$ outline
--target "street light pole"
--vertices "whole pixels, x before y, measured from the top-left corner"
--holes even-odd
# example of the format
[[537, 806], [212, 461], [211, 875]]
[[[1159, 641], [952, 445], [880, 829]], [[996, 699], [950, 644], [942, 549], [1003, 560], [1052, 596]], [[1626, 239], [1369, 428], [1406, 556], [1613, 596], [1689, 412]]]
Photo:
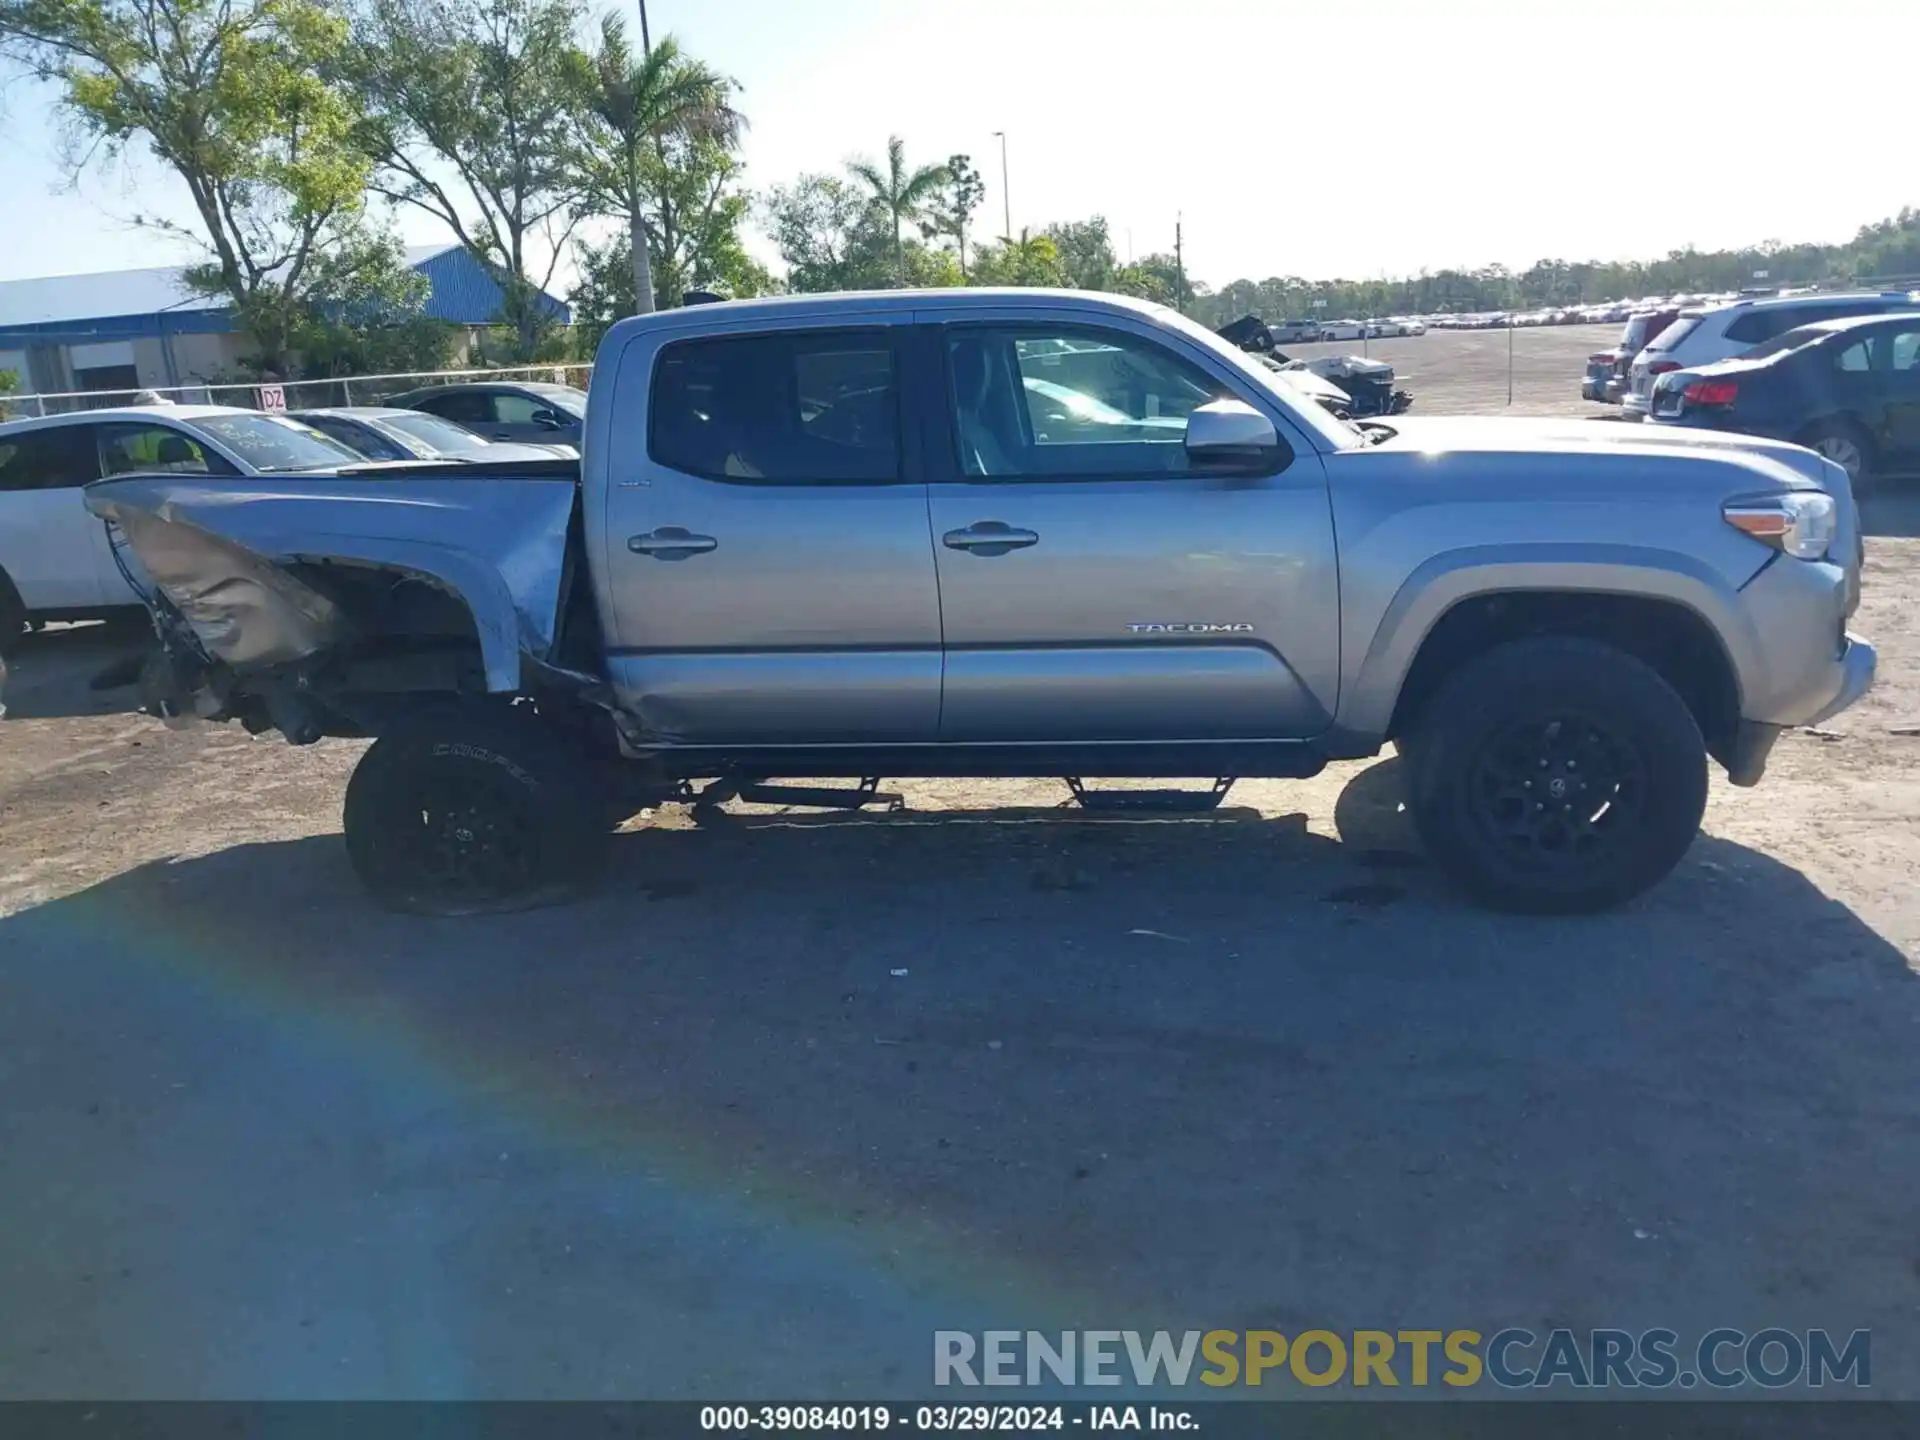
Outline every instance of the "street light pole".
[[646, 0], [638, 0], [639, 16], [643, 42], [643, 54], [650, 56], [651, 50], [650, 37], [646, 5]]
[[1000, 141], [1002, 164], [1002, 174], [1004, 238], [1009, 244], [1012, 240], [1010, 209], [1010, 193], [1008, 184], [1007, 142], [1006, 131], [992, 132]]

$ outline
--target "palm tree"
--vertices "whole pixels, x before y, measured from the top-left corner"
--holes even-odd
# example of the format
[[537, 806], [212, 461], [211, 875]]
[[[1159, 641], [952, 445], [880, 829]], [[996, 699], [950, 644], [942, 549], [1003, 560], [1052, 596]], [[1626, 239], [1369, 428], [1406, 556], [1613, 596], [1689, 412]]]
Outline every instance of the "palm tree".
[[902, 233], [905, 223], [920, 221], [939, 188], [950, 178], [947, 167], [935, 164], [909, 171], [905, 160], [903, 140], [898, 136], [890, 136], [887, 148], [887, 165], [884, 171], [869, 160], [859, 159], [848, 163], [849, 173], [869, 189], [873, 204], [889, 217], [892, 225], [896, 283], [904, 285], [906, 277]]
[[733, 83], [702, 62], [687, 57], [672, 36], [664, 36], [637, 60], [632, 52], [621, 16], [609, 15], [603, 19], [601, 39], [586, 80], [588, 127], [583, 139], [583, 168], [596, 199], [628, 220], [632, 248], [637, 314], [655, 310], [651, 259], [645, 215], [647, 192], [643, 160], [647, 149], [663, 150], [666, 137], [677, 134], [706, 136], [731, 147], [747, 122], [731, 104]]

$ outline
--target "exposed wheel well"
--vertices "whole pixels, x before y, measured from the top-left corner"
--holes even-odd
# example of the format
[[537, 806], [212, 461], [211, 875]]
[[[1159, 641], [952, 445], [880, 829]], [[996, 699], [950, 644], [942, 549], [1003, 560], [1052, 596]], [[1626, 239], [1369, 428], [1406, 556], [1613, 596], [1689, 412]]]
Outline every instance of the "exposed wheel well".
[[1678, 602], [1639, 596], [1586, 592], [1543, 592], [1515, 591], [1470, 597], [1455, 604], [1427, 634], [1401, 688], [1387, 736], [1394, 739], [1417, 725], [1421, 710], [1447, 676], [1478, 655], [1508, 641], [1539, 635], [1577, 636], [1612, 645], [1649, 665], [1678, 692], [1694, 716], [1711, 753], [1721, 757], [1731, 746], [1738, 729], [1740, 702], [1737, 676], [1718, 636], [1697, 612]]

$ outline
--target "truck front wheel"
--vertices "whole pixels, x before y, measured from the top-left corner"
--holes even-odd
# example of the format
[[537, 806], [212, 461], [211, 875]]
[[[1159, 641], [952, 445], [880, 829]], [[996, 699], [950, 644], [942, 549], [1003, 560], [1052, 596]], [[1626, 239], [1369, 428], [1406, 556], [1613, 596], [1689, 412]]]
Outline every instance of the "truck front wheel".
[[1412, 818], [1433, 861], [1469, 893], [1495, 908], [1536, 913], [1585, 913], [1615, 906], [1647, 889], [1674, 869], [1698, 832], [1708, 790], [1705, 745], [1692, 713], [1671, 686], [1642, 661], [1600, 642], [1572, 638], [1537, 638], [1501, 645], [1465, 665], [1435, 695], [1420, 718], [1409, 759]]
[[348, 784], [344, 810], [345, 841], [354, 870], [381, 904], [406, 913], [451, 916], [527, 908], [571, 897], [592, 884], [604, 858], [608, 833], [587, 765], [560, 736], [525, 707], [447, 706], [412, 717], [383, 732], [361, 759]]

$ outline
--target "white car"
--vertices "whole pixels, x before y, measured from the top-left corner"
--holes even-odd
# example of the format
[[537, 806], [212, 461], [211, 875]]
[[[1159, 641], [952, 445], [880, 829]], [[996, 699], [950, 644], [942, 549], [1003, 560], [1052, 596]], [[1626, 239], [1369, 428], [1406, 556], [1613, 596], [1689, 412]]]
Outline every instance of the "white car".
[[1655, 382], [1660, 375], [1732, 358], [1787, 331], [1820, 321], [1912, 309], [1920, 302], [1920, 292], [1891, 291], [1814, 294], [1746, 299], [1710, 308], [1688, 308], [1651, 340], [1632, 362], [1622, 403], [1623, 418], [1644, 420], [1649, 412]]
[[353, 450], [297, 421], [281, 416], [230, 407], [160, 405], [92, 410], [0, 424], [0, 653], [8, 649], [28, 628], [51, 620], [96, 618], [142, 603], [119, 570], [103, 525], [85, 509], [81, 488], [95, 479], [135, 472], [235, 476], [326, 470], [367, 462]]
[[1366, 338], [1367, 333], [1367, 323], [1357, 320], [1338, 320], [1323, 323], [1320, 338], [1324, 341], [1331, 341]]

